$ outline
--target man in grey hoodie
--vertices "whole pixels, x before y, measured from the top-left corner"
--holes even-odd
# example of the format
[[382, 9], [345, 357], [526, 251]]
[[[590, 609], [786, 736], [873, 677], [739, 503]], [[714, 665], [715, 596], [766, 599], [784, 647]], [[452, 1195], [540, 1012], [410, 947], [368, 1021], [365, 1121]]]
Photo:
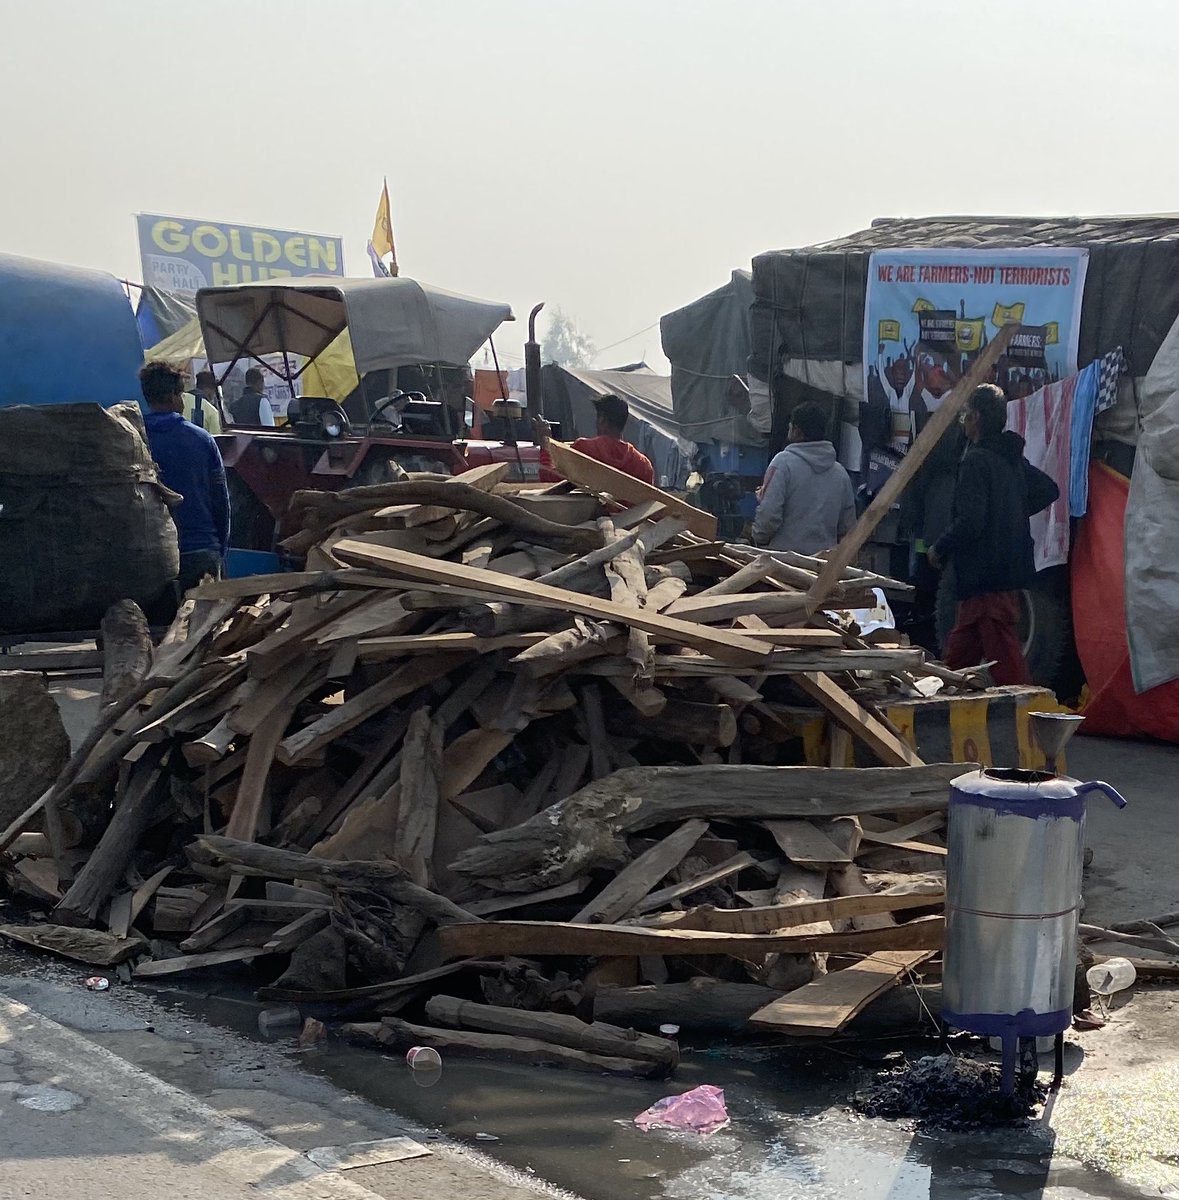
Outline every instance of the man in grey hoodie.
[[807, 554], [833, 547], [855, 522], [856, 514], [853, 486], [846, 470], [837, 462], [835, 448], [826, 436], [827, 417], [820, 405], [807, 401], [796, 408], [791, 415], [787, 447], [771, 460], [764, 480], [752, 529], [753, 544], [772, 550], [790, 550]]

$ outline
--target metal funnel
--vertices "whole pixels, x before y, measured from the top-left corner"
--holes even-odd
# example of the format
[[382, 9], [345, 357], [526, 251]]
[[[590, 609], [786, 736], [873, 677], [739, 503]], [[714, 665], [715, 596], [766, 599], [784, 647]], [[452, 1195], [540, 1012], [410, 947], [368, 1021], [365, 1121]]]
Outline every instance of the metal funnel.
[[1048, 769], [1055, 775], [1057, 757], [1077, 730], [1084, 717], [1076, 714], [1040, 712], [1029, 712], [1032, 733], [1035, 740], [1045, 755]]

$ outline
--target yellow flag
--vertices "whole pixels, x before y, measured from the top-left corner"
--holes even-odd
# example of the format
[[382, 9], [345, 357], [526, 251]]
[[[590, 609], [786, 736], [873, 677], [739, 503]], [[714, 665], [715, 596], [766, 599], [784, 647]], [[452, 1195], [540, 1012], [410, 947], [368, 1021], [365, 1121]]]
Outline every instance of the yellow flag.
[[918, 313], [936, 310], [936, 305], [924, 298], [918, 298], [914, 303], [912, 307], [912, 311]]
[[991, 317], [991, 322], [995, 327], [1000, 328], [1008, 324], [1022, 323], [1026, 307], [1025, 303], [1019, 303], [1007, 306], [997, 303]]
[[398, 275], [398, 267], [391, 221], [391, 212], [387, 180], [385, 180], [377, 210], [371, 241], [375, 253], [382, 259], [387, 253], [393, 257], [388, 270], [393, 277]]
[[961, 319], [955, 321], [955, 344], [958, 351], [963, 352], [976, 352], [982, 348], [985, 321], [984, 317], [975, 319]]
[[1045, 336], [1045, 345], [1055, 345], [1059, 343], [1059, 323], [1054, 321], [1048, 323], [1044, 326]]
[[881, 319], [878, 324], [878, 342], [901, 341], [901, 327], [899, 321], [887, 319]]

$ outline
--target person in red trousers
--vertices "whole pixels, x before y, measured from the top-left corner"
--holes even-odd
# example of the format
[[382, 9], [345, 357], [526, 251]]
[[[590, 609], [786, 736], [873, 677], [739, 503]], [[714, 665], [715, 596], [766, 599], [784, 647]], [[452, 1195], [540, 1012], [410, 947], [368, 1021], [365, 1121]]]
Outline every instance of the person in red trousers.
[[994, 660], [991, 674], [996, 684], [1032, 683], [1019, 637], [1019, 591], [1030, 586], [1036, 576], [1029, 518], [1054, 502], [1060, 493], [1054, 481], [1023, 458], [1024, 439], [1006, 428], [1006, 399], [999, 386], [984, 383], [971, 394], [961, 418], [969, 445], [958, 467], [950, 527], [928, 551], [929, 562], [938, 570], [949, 561], [954, 565], [957, 619], [942, 651], [945, 664], [956, 671]]

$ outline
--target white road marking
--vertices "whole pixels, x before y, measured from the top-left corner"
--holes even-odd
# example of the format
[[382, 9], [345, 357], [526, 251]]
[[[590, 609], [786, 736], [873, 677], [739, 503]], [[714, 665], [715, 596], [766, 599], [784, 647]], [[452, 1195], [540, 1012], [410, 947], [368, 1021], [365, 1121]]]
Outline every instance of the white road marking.
[[240, 1185], [251, 1186], [275, 1200], [296, 1200], [297, 1196], [325, 1200], [384, 1200], [377, 1193], [321, 1168], [302, 1155], [139, 1068], [114, 1053], [8, 997], [0, 996], [0, 1043], [19, 1048], [24, 1059], [56, 1073], [62, 1081], [79, 1088], [83, 1072], [94, 1101], [113, 1108], [172, 1144], [198, 1146], [204, 1163]]

